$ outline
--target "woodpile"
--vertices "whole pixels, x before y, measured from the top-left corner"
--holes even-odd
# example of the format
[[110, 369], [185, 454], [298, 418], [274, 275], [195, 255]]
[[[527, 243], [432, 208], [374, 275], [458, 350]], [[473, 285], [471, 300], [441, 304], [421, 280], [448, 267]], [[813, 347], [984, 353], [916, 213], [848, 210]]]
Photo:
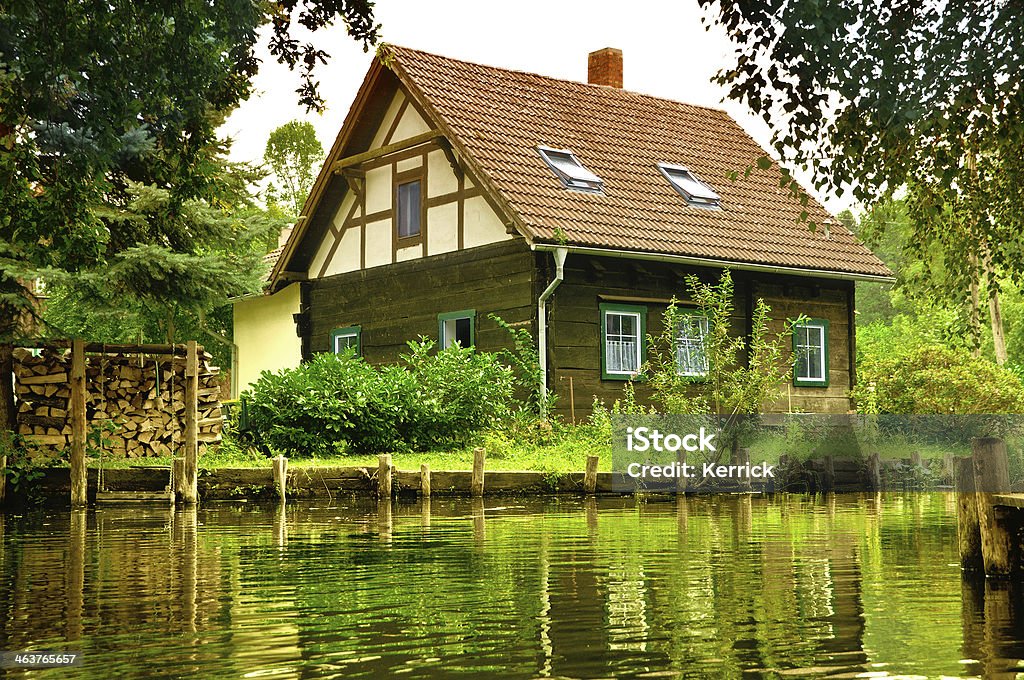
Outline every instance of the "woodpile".
[[[140, 356], [131, 354], [89, 354], [86, 365], [86, 415], [88, 432], [112, 423], [113, 433], [104, 431], [103, 436], [110, 443], [102, 447], [106, 456], [135, 458], [179, 454], [185, 440], [185, 357]], [[70, 407], [70, 351], [46, 348], [36, 357], [29, 350], [18, 348], [14, 354], [15, 390], [18, 412], [18, 432], [39, 449], [61, 450], [70, 445], [72, 430]], [[223, 420], [220, 399], [219, 368], [210, 365], [210, 355], [202, 351], [199, 356], [197, 421], [200, 446], [221, 441]], [[89, 442], [86, 447], [94, 449], [94, 442]]]

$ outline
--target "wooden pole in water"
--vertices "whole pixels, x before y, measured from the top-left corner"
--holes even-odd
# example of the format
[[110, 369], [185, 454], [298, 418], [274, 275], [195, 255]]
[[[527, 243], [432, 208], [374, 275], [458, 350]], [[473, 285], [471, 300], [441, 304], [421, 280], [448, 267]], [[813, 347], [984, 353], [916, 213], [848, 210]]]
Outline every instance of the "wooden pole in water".
[[86, 412], [85, 360], [84, 343], [82, 339], [73, 339], [71, 350], [71, 377], [70, 381], [71, 393], [72, 436], [70, 460], [71, 476], [71, 507], [84, 507], [87, 503], [87, 473], [85, 456], [86, 436]]
[[954, 479], [957, 508], [957, 535], [961, 566], [964, 571], [979, 571], [983, 568], [981, 537], [978, 513], [978, 502], [976, 498], [973, 457], [964, 457], [956, 459]]
[[685, 494], [687, 489], [688, 479], [683, 473], [685, 469], [687, 459], [685, 448], [680, 448], [677, 453], [677, 463], [679, 464], [680, 474], [676, 477], [675, 482], [676, 494]]
[[392, 459], [390, 454], [379, 454], [377, 482], [378, 498], [382, 500], [386, 499], [390, 501], [392, 493]]
[[198, 500], [197, 478], [198, 474], [198, 350], [196, 341], [190, 340], [187, 344], [184, 389], [185, 431], [183, 480], [181, 488], [183, 492], [182, 501], [189, 504], [195, 504]]
[[474, 448], [474, 455], [472, 476], [471, 483], [471, 496], [482, 496], [484, 488], [484, 476], [485, 448]]
[[420, 478], [421, 496], [428, 499], [431, 495], [431, 474], [429, 465], [425, 464], [421, 464], [420, 469]]
[[877, 491], [881, 489], [881, 474], [880, 455], [876, 452], [869, 455], [867, 459], [867, 481], [871, 490]]
[[[736, 460], [733, 462], [738, 465], [749, 465], [749, 448], [738, 448], [736, 451]], [[751, 480], [749, 476], [738, 477], [739, 486], [741, 490], [751, 490]]]
[[826, 455], [823, 462], [822, 488], [820, 489], [824, 492], [830, 492], [834, 491], [835, 483], [834, 460], [832, 455]]
[[281, 454], [273, 459], [273, 474], [275, 485], [277, 489], [279, 497], [282, 501], [286, 500], [286, 491], [287, 475], [288, 459]]
[[596, 493], [597, 473], [599, 458], [598, 456], [588, 456], [586, 460], [586, 467], [584, 477], [584, 493], [589, 495]]
[[1005, 525], [997, 515], [993, 497], [994, 493], [1005, 493], [1010, 490], [1007, 452], [1005, 442], [997, 438], [977, 438], [972, 442], [977, 510], [980, 527], [982, 554], [986, 576], [1004, 576], [1011, 573], [1013, 566], [1013, 538]]
[[174, 485], [173, 491], [176, 499], [183, 501], [186, 495], [185, 466], [185, 462], [184, 458], [177, 457], [172, 460], [172, 473]]

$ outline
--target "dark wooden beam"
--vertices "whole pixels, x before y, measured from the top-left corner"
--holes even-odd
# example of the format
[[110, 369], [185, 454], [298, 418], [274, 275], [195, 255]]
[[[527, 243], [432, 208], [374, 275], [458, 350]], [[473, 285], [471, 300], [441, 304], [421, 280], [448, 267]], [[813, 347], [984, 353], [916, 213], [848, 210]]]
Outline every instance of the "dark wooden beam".
[[332, 163], [332, 172], [338, 173], [347, 168], [359, 165], [367, 161], [372, 160], [428, 142], [443, 136], [442, 131], [434, 129], [395, 143], [390, 144], [368, 151], [341, 159]]

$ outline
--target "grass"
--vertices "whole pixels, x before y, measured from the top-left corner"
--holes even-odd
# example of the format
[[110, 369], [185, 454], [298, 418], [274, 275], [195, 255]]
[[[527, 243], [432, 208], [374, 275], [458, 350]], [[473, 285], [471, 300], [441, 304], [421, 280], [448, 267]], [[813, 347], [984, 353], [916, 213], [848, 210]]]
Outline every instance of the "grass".
[[[487, 451], [486, 466], [487, 470], [525, 470], [543, 472], [583, 472], [588, 455], [600, 456], [599, 470], [611, 470], [611, 444], [603, 444], [588, 431], [570, 427], [562, 427], [557, 431], [541, 436], [530, 435], [514, 439], [503, 433], [493, 432], [483, 433], [479, 441], [467, 446], [450, 450], [406, 452], [391, 452], [393, 465], [400, 470], [417, 470], [425, 463], [433, 470], [470, 470], [472, 466], [474, 448], [481, 445]], [[270, 458], [258, 450], [244, 448], [233, 442], [228, 442], [200, 456], [199, 466], [207, 469], [230, 468], [270, 468]], [[289, 466], [295, 468], [336, 467], [376, 467], [379, 463], [377, 454], [354, 454], [312, 458], [289, 456]], [[119, 469], [141, 466], [170, 466], [170, 457], [154, 457], [141, 459], [104, 459], [103, 464], [106, 469]], [[91, 458], [90, 467], [98, 467], [99, 459]]]

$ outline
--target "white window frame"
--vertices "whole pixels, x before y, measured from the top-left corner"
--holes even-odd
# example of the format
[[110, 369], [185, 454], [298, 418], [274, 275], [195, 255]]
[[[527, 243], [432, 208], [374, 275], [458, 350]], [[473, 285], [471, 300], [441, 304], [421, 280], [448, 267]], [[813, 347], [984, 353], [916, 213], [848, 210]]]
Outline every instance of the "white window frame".
[[355, 353], [358, 357], [361, 353], [361, 329], [358, 325], [344, 328], [336, 329], [331, 333], [332, 343], [332, 350], [334, 354], [340, 354], [344, 348], [339, 348], [339, 340], [351, 338], [354, 339], [354, 344], [356, 351]]
[[[827, 352], [828, 332], [828, 324], [821, 320], [811, 320], [794, 325], [794, 350], [797, 356], [794, 362], [794, 384], [799, 385], [826, 385], [828, 381], [828, 356]], [[821, 370], [821, 376], [805, 376], [798, 373], [800, 366], [800, 356], [810, 356], [811, 350], [816, 350]], [[800, 331], [816, 330], [818, 343], [811, 344], [809, 335], [806, 343], [800, 343]], [[811, 362], [805, 361], [804, 366], [809, 367]]]
[[[626, 379], [638, 375], [643, 362], [643, 354], [646, 308], [632, 307], [624, 310], [620, 304], [601, 309], [602, 320], [601, 324], [602, 332], [602, 379]], [[634, 360], [635, 370], [612, 370], [609, 352], [611, 335], [608, 322], [611, 316], [634, 319], [635, 335], [627, 336], [619, 333], [614, 336], [621, 339], [628, 337], [634, 339]]]
[[[591, 193], [603, 193], [603, 180], [583, 165], [573, 152], [567, 149], [560, 149], [539, 145], [537, 149], [542, 158], [566, 188]], [[553, 159], [552, 154], [562, 155], [576, 167], [569, 171]]]
[[[709, 371], [709, 365], [705, 343], [710, 327], [710, 323], [707, 316], [698, 312], [684, 312], [679, 320], [683, 323], [696, 322], [700, 333], [698, 338], [689, 337], [683, 338], [683, 328], [680, 328], [676, 335], [676, 370], [678, 375], [687, 377], [702, 378], [706, 377]], [[684, 370], [680, 354], [684, 347], [688, 348], [690, 352], [699, 351], [703, 366], [702, 370], [698, 372]]]
[[[674, 189], [686, 200], [688, 205], [712, 209], [721, 209], [721, 198], [707, 183], [702, 180], [691, 170], [685, 166], [666, 163], [657, 163], [658, 169]], [[699, 187], [703, 187], [706, 191], [702, 193], [695, 193], [687, 188], [681, 181], [680, 174]]]
[[[460, 310], [455, 312], [443, 313], [438, 315], [439, 332], [439, 349], [446, 349], [456, 342], [456, 326], [458, 321], [465, 320], [469, 321], [470, 335], [470, 341], [468, 346], [471, 347], [475, 345], [475, 325], [476, 311], [472, 309], [468, 310]], [[451, 337], [448, 336], [450, 331]]]

